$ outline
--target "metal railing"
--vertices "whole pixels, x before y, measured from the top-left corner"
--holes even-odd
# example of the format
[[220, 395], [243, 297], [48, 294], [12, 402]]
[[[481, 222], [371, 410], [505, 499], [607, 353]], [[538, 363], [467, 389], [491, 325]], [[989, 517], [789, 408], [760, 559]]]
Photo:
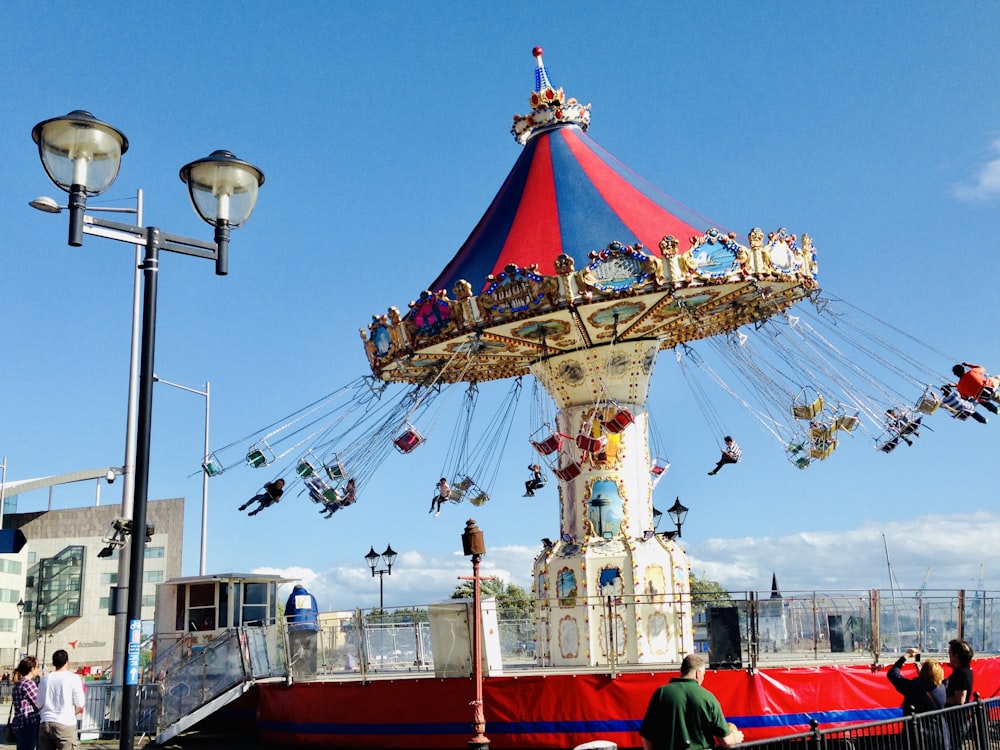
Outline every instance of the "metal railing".
[[[790, 592], [774, 597], [771, 592], [735, 591], [672, 599], [669, 595], [601, 597], [525, 601], [516, 607], [498, 606], [499, 636], [503, 668], [545, 667], [549, 661], [537, 633], [538, 622], [573, 608], [588, 607], [591, 622], [613, 622], [625, 608], [641, 608], [649, 604], [692, 612], [694, 651], [704, 653], [715, 668], [746, 668], [816, 662], [863, 663], [878, 664], [886, 653], [897, 654], [914, 645], [926, 654], [945, 654], [951, 638], [965, 638], [977, 652], [995, 652], [1000, 646], [1000, 592], [894, 589]], [[407, 607], [396, 611], [362, 610], [324, 614], [316, 642], [315, 674], [326, 675], [347, 672], [408, 672], [434, 669], [427, 607]], [[625, 655], [616, 645], [606, 666], [610, 670], [631, 668]], [[720, 646], [719, 631], [724, 631], [726, 646]]]
[[977, 696], [973, 702], [936, 711], [909, 715], [882, 721], [824, 728], [815, 722], [811, 723], [812, 731], [743, 743], [740, 747], [771, 750], [997, 750], [1000, 746], [1000, 697], [983, 701]]
[[[197, 645], [186, 639], [163, 645], [143, 675], [140, 685], [136, 734], [155, 736], [167, 727], [235, 687], [250, 680], [268, 677], [284, 677], [287, 672], [282, 625], [245, 626], [228, 631], [204, 646]], [[101, 681], [86, 681], [85, 686], [85, 708], [81, 724], [81, 738], [86, 740], [113, 739], [119, 737], [122, 687]]]

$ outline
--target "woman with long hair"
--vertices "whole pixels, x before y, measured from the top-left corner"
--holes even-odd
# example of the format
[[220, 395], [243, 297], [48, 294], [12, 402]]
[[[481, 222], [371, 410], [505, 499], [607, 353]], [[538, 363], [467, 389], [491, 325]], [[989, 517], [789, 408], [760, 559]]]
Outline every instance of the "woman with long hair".
[[14, 686], [12, 691], [13, 711], [12, 725], [17, 738], [17, 750], [35, 750], [39, 731], [38, 690], [34, 678], [39, 671], [37, 661], [34, 656], [27, 656], [20, 661], [14, 673]]

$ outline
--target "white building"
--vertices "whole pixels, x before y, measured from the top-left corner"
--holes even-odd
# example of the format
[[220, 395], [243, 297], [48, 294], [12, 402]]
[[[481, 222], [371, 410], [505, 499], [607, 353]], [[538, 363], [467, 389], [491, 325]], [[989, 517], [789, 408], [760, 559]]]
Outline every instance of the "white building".
[[[119, 504], [114, 504], [24, 513], [4, 513], [3, 529], [20, 529], [29, 541], [19, 553], [0, 555], [0, 669], [10, 671], [23, 654], [32, 654], [46, 663], [55, 649], [66, 649], [72, 667], [106, 667], [112, 663], [115, 618], [108, 613], [112, 587], [118, 586], [119, 549], [103, 559], [97, 554], [106, 547], [113, 520], [122, 514]], [[183, 538], [184, 499], [180, 498], [150, 502], [147, 507], [147, 522], [155, 531], [145, 548], [144, 579], [142, 583], [142, 620], [153, 620], [157, 584], [180, 575]], [[18, 601], [23, 602], [23, 614], [18, 614]]]

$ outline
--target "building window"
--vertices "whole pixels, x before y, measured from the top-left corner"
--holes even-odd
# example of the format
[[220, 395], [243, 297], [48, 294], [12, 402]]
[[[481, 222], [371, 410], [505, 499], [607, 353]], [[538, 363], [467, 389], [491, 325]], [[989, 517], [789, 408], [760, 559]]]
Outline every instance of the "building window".
[[27, 561], [29, 564], [33, 564], [37, 562], [37, 553], [33, 551], [29, 551], [27, 557]]
[[20, 574], [22, 567], [21, 562], [17, 560], [3, 559], [0, 562], [0, 572], [15, 574]]
[[33, 589], [35, 586], [35, 575], [28, 575], [26, 578], [25, 587]]
[[15, 603], [22, 597], [18, 590], [4, 589], [0, 589], [0, 602]]
[[242, 612], [242, 620], [244, 624], [269, 622], [268, 615], [268, 584], [264, 583], [248, 582], [245, 586], [245, 597]]
[[155, 594], [151, 595], [142, 595], [141, 607], [154, 607], [156, 604], [156, 595]]
[[110, 597], [101, 597], [99, 601], [99, 610], [104, 611], [108, 611], [110, 607]]
[[165, 548], [161, 546], [155, 547], [145, 547], [144, 557], [148, 559], [151, 558], [165, 558]]
[[164, 571], [159, 570], [144, 571], [144, 582], [149, 583], [158, 583], [164, 581]]
[[102, 573], [100, 579], [101, 585], [113, 585], [117, 584], [118, 580], [118, 575], [117, 571], [112, 573]]
[[0, 618], [0, 632], [9, 633], [14, 632], [16, 628], [17, 620], [11, 619], [4, 619]]
[[190, 631], [216, 630], [216, 610], [215, 583], [206, 583], [204, 584], [193, 584], [189, 587], [188, 620]]

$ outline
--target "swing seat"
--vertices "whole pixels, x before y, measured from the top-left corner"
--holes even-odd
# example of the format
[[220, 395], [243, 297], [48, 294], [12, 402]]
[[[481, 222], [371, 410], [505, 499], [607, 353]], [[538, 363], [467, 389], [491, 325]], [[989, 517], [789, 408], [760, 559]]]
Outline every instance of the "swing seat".
[[259, 449], [252, 449], [247, 453], [246, 460], [249, 465], [254, 468], [258, 468], [267, 464], [268, 462], [266, 457], [263, 451]]
[[324, 503], [324, 496], [327, 491], [332, 491], [327, 483], [317, 475], [313, 474], [304, 478], [304, 482], [309, 491], [309, 496], [312, 501], [320, 504]]
[[925, 414], [932, 414], [941, 405], [942, 401], [941, 396], [932, 388], [929, 385], [916, 403], [915, 408], [918, 412]]
[[403, 454], [407, 454], [423, 443], [425, 439], [417, 430], [411, 427], [405, 431], [393, 441], [397, 449]]
[[818, 396], [810, 403], [806, 404], [802, 403], [798, 404], [793, 404], [792, 409], [792, 413], [795, 418], [805, 420], [814, 418], [823, 408], [824, 404], [822, 396]]
[[658, 477], [667, 473], [671, 465], [669, 461], [661, 458], [657, 458], [650, 464], [650, 473], [654, 476]]
[[465, 499], [465, 495], [475, 486], [472, 477], [464, 476], [453, 482], [450, 494], [448, 500], [453, 503], [459, 504]]
[[922, 417], [914, 417], [908, 414], [901, 416], [899, 423], [893, 428], [896, 433], [901, 436], [908, 436], [910, 435], [919, 436], [918, 432], [922, 421]]
[[891, 433], [889, 434], [884, 434], [877, 439], [875, 446], [878, 451], [888, 454], [895, 450], [898, 446], [900, 441], [899, 436], [895, 433]]
[[827, 442], [832, 440], [836, 430], [836, 423], [816, 422], [810, 422], [809, 436], [813, 442]]
[[341, 498], [337, 494], [335, 490], [331, 488], [328, 488], [321, 493], [325, 504], [331, 504], [339, 506]]
[[580, 464], [576, 462], [572, 462], [566, 466], [553, 469], [553, 473], [563, 481], [569, 481], [577, 477], [581, 474], [581, 468]]
[[651, 489], [656, 487], [658, 483], [666, 474], [670, 467], [670, 462], [660, 458], [656, 458], [650, 465]]
[[482, 506], [490, 499], [488, 493], [481, 491], [474, 495], [469, 498], [470, 503], [475, 506]]
[[844, 414], [837, 417], [834, 422], [836, 429], [851, 433], [859, 426], [860, 420], [858, 415], [850, 415]]
[[324, 470], [329, 478], [334, 481], [339, 481], [345, 479], [345, 473], [343, 468], [339, 461], [337, 463], [324, 465]]
[[795, 456], [804, 451], [806, 446], [803, 442], [789, 443], [786, 450], [790, 456]]
[[809, 455], [809, 459], [824, 460], [830, 456], [837, 447], [837, 440], [830, 440], [828, 441], [817, 441], [810, 446]]
[[805, 469], [810, 465], [811, 459], [806, 456], [801, 456], [792, 460], [793, 465], [800, 469], [800, 470]]
[[224, 469], [214, 455], [208, 458], [202, 465], [203, 470], [208, 477], [213, 477], [223, 473]]
[[542, 455], [549, 455], [559, 450], [562, 444], [562, 436], [558, 433], [553, 433], [540, 442], [532, 439], [530, 441], [534, 448]]
[[620, 433], [629, 425], [634, 423], [635, 419], [631, 412], [625, 408], [620, 408], [611, 418], [603, 421], [603, 425], [608, 432], [614, 434]]
[[313, 476], [317, 473], [315, 467], [307, 460], [301, 460], [296, 469], [296, 473], [300, 478], [304, 478]]
[[581, 450], [593, 454], [599, 453], [603, 452], [606, 448], [608, 440], [607, 436], [603, 435], [596, 438], [586, 434], [581, 434], [576, 437], [576, 445]]

